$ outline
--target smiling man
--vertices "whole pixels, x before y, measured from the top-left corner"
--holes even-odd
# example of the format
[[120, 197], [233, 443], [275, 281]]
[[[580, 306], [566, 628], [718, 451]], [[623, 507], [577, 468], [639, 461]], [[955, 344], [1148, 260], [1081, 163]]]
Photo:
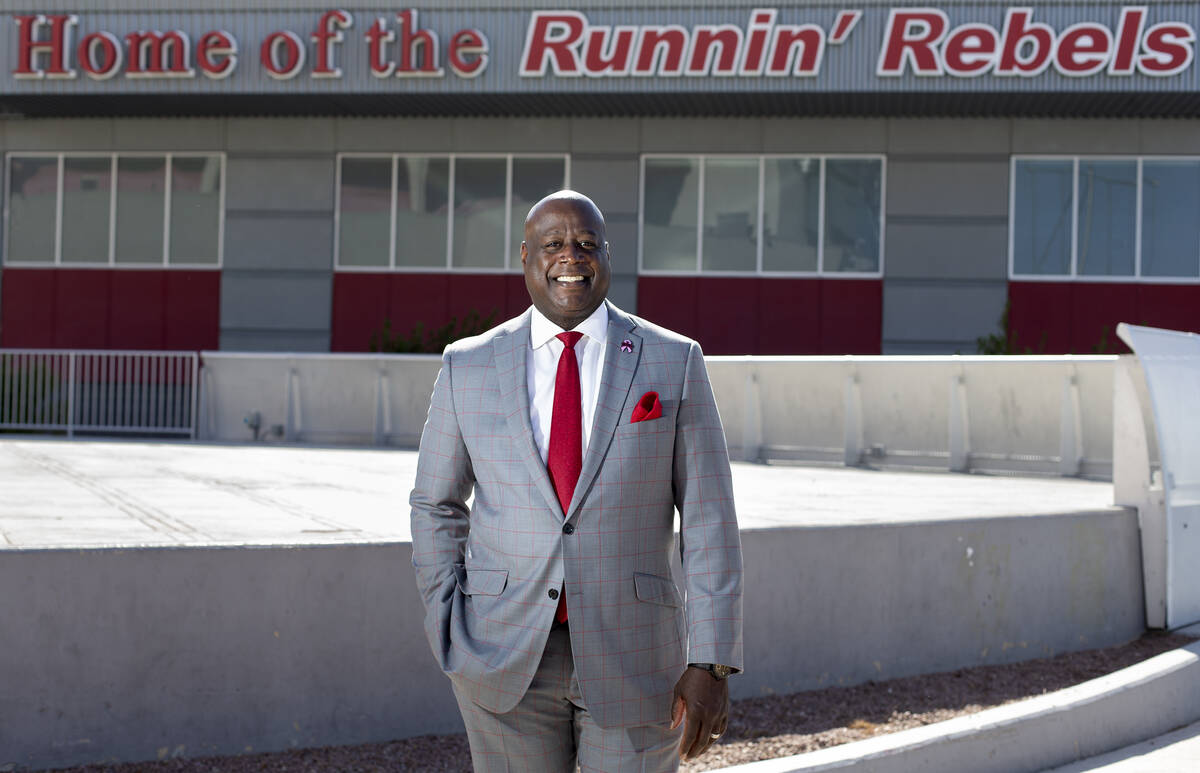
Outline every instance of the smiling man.
[[[645, 771], [676, 771], [679, 760], [698, 757], [725, 731], [729, 706], [726, 677], [742, 668], [742, 562], [726, 445], [700, 349], [695, 342], [623, 312], [607, 300], [611, 260], [603, 215], [589, 198], [562, 190], [538, 202], [529, 212], [520, 253], [532, 308], [485, 334], [447, 346], [422, 437], [412, 504], [413, 564], [425, 608], [425, 630], [438, 663], [449, 676], [465, 723], [476, 771]], [[678, 562], [684, 594], [672, 577]], [[679, 511], [679, 543], [674, 536], [675, 511]]]

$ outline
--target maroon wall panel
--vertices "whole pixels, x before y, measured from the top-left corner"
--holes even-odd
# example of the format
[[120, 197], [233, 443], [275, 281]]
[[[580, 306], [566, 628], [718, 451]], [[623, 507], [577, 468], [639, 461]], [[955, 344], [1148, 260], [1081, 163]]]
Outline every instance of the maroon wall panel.
[[149, 350], [175, 349], [184, 350], [217, 349], [219, 341], [219, 312], [220, 272], [211, 271], [71, 269], [8, 269], [2, 272], [3, 295], [0, 299], [0, 344], [6, 347], [26, 348], [130, 349]]
[[707, 354], [878, 354], [881, 349], [882, 317], [882, 280], [791, 279], [787, 278], [669, 277], [642, 276], [638, 285], [638, 315], [698, 340]]
[[55, 270], [6, 269], [0, 275], [0, 346], [8, 348], [48, 348], [54, 346], [55, 330]]
[[111, 278], [109, 323], [107, 340], [122, 342], [121, 348], [140, 349], [165, 349], [165, 329], [166, 281], [160, 272], [127, 271], [114, 274]]
[[868, 280], [821, 279], [820, 284], [820, 305], [821, 311], [820, 354], [880, 354], [882, 334], [882, 280]]
[[177, 350], [216, 350], [219, 346], [220, 310], [220, 294], [221, 274], [216, 271], [163, 271], [165, 279], [164, 337], [165, 348]]
[[334, 273], [331, 349], [338, 352], [368, 352], [372, 335], [381, 329], [385, 320], [389, 320], [392, 333], [406, 337], [419, 323], [427, 333], [455, 319], [460, 322], [474, 310], [482, 319], [495, 312], [494, 322], [498, 323], [521, 312], [530, 305], [521, 274]]
[[1010, 317], [1009, 328], [1018, 352], [1028, 349], [1036, 353], [1052, 354], [1073, 353], [1082, 354], [1124, 352], [1128, 351], [1116, 336], [1116, 326], [1122, 322], [1200, 333], [1200, 285], [1162, 285], [1142, 283], [1054, 282], [1009, 282]]

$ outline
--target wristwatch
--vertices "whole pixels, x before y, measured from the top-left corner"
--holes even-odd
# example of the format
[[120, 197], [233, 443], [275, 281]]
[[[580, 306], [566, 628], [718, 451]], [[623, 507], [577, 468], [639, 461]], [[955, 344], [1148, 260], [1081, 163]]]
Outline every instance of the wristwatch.
[[733, 668], [727, 665], [708, 663], [689, 663], [689, 667], [694, 667], [708, 671], [716, 680], [723, 680], [727, 678], [734, 672]]

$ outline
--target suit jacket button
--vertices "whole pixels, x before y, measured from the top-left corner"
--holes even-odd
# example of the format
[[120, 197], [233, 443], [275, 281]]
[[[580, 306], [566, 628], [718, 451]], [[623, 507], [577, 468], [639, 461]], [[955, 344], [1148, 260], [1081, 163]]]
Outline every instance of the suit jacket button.
[[564, 534], [569, 535], [573, 534], [576, 528], [572, 524], [568, 523], [564, 525], [562, 530]]
[[552, 588], [548, 591], [548, 595], [550, 599], [555, 600], [559, 597], [559, 590]]

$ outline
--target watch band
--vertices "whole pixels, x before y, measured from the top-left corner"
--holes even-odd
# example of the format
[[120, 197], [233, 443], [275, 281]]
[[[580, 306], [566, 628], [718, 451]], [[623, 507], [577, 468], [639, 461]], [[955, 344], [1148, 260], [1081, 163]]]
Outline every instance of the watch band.
[[716, 679], [723, 680], [729, 677], [735, 670], [731, 667], [723, 664], [703, 663], [689, 663], [688, 666], [699, 668], [707, 671]]

